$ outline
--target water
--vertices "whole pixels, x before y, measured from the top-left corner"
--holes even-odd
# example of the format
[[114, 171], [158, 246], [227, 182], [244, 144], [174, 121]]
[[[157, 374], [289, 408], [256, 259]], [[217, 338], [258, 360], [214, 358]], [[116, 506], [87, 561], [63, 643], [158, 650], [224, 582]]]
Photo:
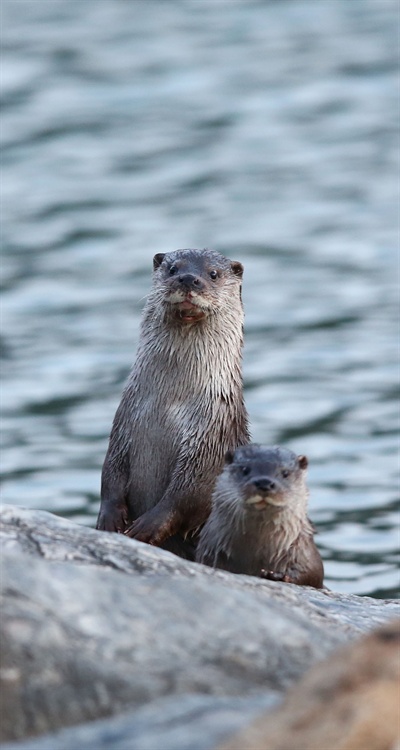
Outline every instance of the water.
[[398, 312], [397, 285], [399, 172], [397, 39], [399, 19], [398, 0], [198, 0], [176, 1], [106, 0], [2, 0], [3, 284], [2, 321], [2, 465], [4, 502], [45, 509], [93, 526], [98, 510], [99, 477], [111, 422], [135, 352], [141, 308], [149, 287], [152, 254], [182, 247], [212, 247], [245, 264], [244, 293], [246, 316], [244, 378], [254, 440], [269, 444], [281, 443], [309, 457], [310, 514], [319, 531], [317, 540], [325, 561], [327, 585], [334, 590], [383, 597], [395, 596], [398, 589], [399, 506], [398, 455]]

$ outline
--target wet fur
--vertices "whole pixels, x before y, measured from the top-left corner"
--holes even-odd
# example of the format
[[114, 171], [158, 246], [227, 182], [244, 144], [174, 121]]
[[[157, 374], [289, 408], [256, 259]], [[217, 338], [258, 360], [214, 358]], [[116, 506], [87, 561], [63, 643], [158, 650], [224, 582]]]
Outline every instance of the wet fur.
[[[102, 477], [102, 503], [97, 526], [109, 530], [125, 530], [137, 519], [155, 509], [148, 518], [153, 531], [148, 541], [171, 548], [168, 537], [177, 533], [184, 535], [203, 523], [210, 512], [212, 489], [227, 449], [248, 442], [247, 416], [243, 401], [241, 365], [241, 354], [243, 339], [243, 313], [241, 299], [241, 277], [232, 270], [231, 261], [212, 251], [178, 251], [165, 257], [158, 266], [156, 259], [152, 288], [143, 315], [137, 356], [114, 420]], [[177, 295], [167, 269], [172, 262], [181, 262], [207, 279], [203, 289], [193, 295], [207, 315], [193, 324], [182, 324], [169, 300], [172, 294]], [[206, 270], [215, 266], [220, 269], [221, 276], [216, 283], [210, 283]], [[175, 551], [183, 555], [182, 539], [178, 539]]]
[[[323, 586], [323, 565], [313, 539], [314, 530], [307, 516], [308, 491], [305, 480], [306, 471], [299, 466], [299, 459], [290, 451], [278, 447], [270, 448], [254, 445], [239, 448], [229, 459], [215, 486], [211, 514], [201, 533], [196, 558], [199, 562], [236, 573], [241, 573], [319, 587]], [[252, 483], [255, 475], [260, 476], [263, 471], [276, 482], [275, 500], [281, 505], [277, 507], [267, 504], [264, 510], [257, 510], [245, 502], [247, 498], [262, 497]], [[242, 463], [250, 468], [250, 476], [240, 477], [239, 467]], [[281, 477], [280, 468], [291, 468], [290, 477], [286, 480]]]

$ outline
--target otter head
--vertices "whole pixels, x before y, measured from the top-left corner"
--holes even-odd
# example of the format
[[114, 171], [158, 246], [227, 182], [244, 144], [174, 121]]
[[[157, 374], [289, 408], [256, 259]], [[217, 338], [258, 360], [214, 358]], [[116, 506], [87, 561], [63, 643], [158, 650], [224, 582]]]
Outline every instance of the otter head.
[[245, 511], [253, 512], [278, 512], [286, 508], [293, 510], [305, 510], [307, 503], [308, 491], [305, 483], [306, 471], [308, 464], [307, 456], [298, 456], [288, 449], [276, 446], [268, 448], [255, 444], [250, 444], [238, 448], [234, 451], [228, 451], [225, 458], [225, 471], [229, 472], [233, 481], [240, 486], [240, 493]]
[[153, 260], [154, 278], [154, 285], [159, 294], [158, 299], [166, 308], [167, 313], [173, 320], [182, 325], [195, 324], [212, 314], [232, 303], [235, 297], [241, 307], [241, 281], [243, 273], [243, 266], [240, 262], [231, 261], [217, 252], [206, 249], [202, 250], [186, 249], [166, 254], [161, 252], [155, 255]]

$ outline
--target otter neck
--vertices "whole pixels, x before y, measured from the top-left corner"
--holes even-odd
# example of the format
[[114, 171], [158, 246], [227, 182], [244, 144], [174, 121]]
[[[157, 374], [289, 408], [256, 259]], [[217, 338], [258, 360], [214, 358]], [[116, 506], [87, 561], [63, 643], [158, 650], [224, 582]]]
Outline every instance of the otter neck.
[[311, 527], [306, 515], [306, 509], [299, 506], [295, 507], [290, 506], [271, 514], [260, 522], [258, 532], [260, 548], [264, 548], [267, 543], [270, 551], [271, 560], [278, 561], [282, 554], [286, 554], [291, 545], [298, 539], [299, 535], [307, 531], [311, 532]]
[[[281, 510], [272, 512], [268, 511], [250, 511], [245, 509], [241, 503], [236, 503], [234, 508], [230, 508], [234, 513], [231, 526], [227, 530], [220, 546], [228, 556], [235, 556], [243, 554], [244, 540], [248, 538], [252, 556], [261, 555], [265, 563], [267, 550], [269, 564], [277, 564], [281, 557], [286, 555], [288, 550], [301, 534], [306, 533], [312, 534], [312, 528], [306, 514], [306, 504], [303, 502], [291, 504]], [[221, 523], [219, 527], [224, 528], [225, 524]], [[226, 511], [222, 511], [223, 518]]]
[[[166, 368], [175, 373], [178, 380], [180, 373], [185, 373], [185, 381], [192, 394], [196, 385], [203, 391], [218, 392], [222, 398], [230, 399], [233, 390], [242, 389], [241, 365], [243, 313], [240, 304], [234, 306], [232, 311], [227, 309], [212, 311], [204, 318], [194, 323], [172, 323], [162, 306], [151, 304], [150, 299], [143, 317], [138, 356], [142, 361], [156, 360], [158, 368]], [[185, 383], [179, 384], [184, 389]]]

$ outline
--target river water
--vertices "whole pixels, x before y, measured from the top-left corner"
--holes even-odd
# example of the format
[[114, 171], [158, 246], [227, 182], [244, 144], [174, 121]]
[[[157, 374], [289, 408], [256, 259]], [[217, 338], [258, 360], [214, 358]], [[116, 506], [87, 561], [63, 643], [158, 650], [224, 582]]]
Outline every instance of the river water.
[[327, 585], [334, 590], [389, 598], [398, 594], [399, 498], [398, 250], [399, 232], [398, 44], [399, 8], [397, 0], [89, 0], [2, 0], [3, 284], [2, 321], [2, 495], [5, 502], [45, 509], [93, 526], [99, 505], [99, 478], [112, 419], [135, 352], [141, 309], [149, 288], [152, 254], [182, 247], [213, 247], [245, 265], [244, 296], [246, 317], [244, 367], [245, 391], [254, 441], [284, 445], [309, 456], [310, 515], [318, 530], [317, 542], [325, 561]]

